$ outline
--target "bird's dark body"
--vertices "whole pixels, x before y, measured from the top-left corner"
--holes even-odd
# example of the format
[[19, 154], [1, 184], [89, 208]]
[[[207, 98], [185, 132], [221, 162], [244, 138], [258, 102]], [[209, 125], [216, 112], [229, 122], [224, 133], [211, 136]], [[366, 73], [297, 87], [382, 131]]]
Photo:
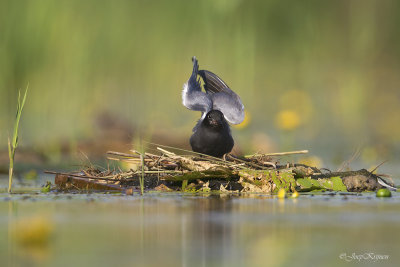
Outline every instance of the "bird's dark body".
[[[231, 152], [234, 145], [234, 141], [231, 135], [229, 123], [238, 124], [244, 120], [244, 107], [238, 95], [228, 87], [228, 86], [222, 79], [212, 72], [205, 70], [199, 70], [197, 58], [193, 57], [193, 70], [188, 82], [184, 84], [182, 95], [182, 102], [184, 106], [191, 110], [202, 112], [202, 116], [196, 125], [193, 130], [193, 134], [190, 139], [190, 143], [193, 151], [196, 152], [216, 157], [221, 157], [225, 154]], [[200, 78], [204, 83], [203, 87], [205, 92], [202, 91], [202, 87]]]
[[[231, 152], [234, 145], [234, 141], [231, 135], [230, 129], [229, 125], [223, 117], [223, 115], [221, 112], [213, 110], [207, 115], [205, 119], [199, 122], [194, 129], [194, 132], [190, 139], [190, 143], [193, 151], [200, 153], [205, 154], [216, 157], [221, 157], [225, 154]], [[215, 118], [210, 118], [210, 115], [214, 117]], [[209, 122], [215, 122], [213, 124]]]

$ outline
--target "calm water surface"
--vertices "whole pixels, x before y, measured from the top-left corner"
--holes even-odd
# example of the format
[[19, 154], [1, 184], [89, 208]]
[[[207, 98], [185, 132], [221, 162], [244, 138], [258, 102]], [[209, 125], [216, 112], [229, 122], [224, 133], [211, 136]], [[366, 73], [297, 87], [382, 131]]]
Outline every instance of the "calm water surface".
[[[107, 194], [44, 194], [40, 193], [18, 194], [0, 193], [0, 258], [3, 266], [227, 266], [383, 266], [400, 266], [400, 193], [395, 192], [392, 198], [378, 200], [373, 193], [364, 193], [360, 196], [352, 195], [302, 195], [297, 199], [280, 200], [271, 195], [247, 195], [243, 196], [211, 195], [198, 196], [170, 193], [138, 195], [130, 196]], [[38, 221], [51, 232], [43, 244], [24, 245], [17, 239], [18, 234]], [[387, 255], [388, 259], [373, 260], [375, 254]], [[357, 259], [356, 255], [363, 255], [362, 259]]]

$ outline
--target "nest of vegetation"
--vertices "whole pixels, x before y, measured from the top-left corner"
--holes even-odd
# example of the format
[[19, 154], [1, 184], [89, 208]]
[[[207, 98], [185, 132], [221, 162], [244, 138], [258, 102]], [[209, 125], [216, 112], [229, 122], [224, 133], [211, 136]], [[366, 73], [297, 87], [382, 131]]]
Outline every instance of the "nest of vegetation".
[[56, 174], [56, 185], [58, 190], [116, 189], [127, 193], [149, 191], [209, 192], [213, 191], [224, 192], [238, 192], [273, 193], [283, 189], [288, 192], [321, 190], [354, 192], [373, 191], [382, 187], [379, 182], [380, 177], [364, 169], [358, 171], [332, 172], [301, 164], [279, 164], [275, 157], [288, 155], [306, 153], [309, 151], [298, 151], [268, 154], [257, 154], [241, 157], [227, 154], [221, 159], [184, 150], [178, 150], [192, 155], [182, 155], [169, 151], [178, 149], [172, 147], [157, 145], [157, 154], [132, 150], [130, 154], [111, 151], [107, 152], [108, 159], [128, 163], [132, 168], [127, 171], [117, 170], [108, 170], [102, 171], [92, 168], [88, 168], [75, 173], [62, 173], [50, 172]]

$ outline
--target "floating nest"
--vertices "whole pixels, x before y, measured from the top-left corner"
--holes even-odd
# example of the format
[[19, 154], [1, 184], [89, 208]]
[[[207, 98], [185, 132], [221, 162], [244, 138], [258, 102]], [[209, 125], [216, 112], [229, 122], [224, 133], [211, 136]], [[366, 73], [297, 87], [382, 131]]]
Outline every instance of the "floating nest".
[[128, 163], [132, 168], [127, 171], [117, 170], [108, 170], [102, 171], [93, 168], [89, 168], [73, 173], [48, 172], [56, 175], [55, 180], [56, 190], [67, 191], [73, 190], [78, 191], [98, 190], [103, 191], [121, 191], [131, 195], [135, 192], [164, 191], [175, 191], [201, 193], [211, 192], [236, 193], [274, 193], [281, 189], [287, 192], [332, 191], [353, 192], [374, 191], [384, 186], [394, 188], [392, 183], [386, 182], [383, 178], [364, 169], [356, 171], [332, 172], [326, 169], [320, 169], [302, 164], [280, 164], [275, 157], [293, 154], [307, 153], [309, 151], [298, 151], [269, 154], [257, 154], [241, 157], [228, 154], [222, 159], [200, 154], [184, 150], [180, 150], [192, 155], [182, 155], [169, 151], [174, 148], [158, 145], [156, 154], [132, 150], [132, 154], [109, 151], [106, 157], [111, 160]]

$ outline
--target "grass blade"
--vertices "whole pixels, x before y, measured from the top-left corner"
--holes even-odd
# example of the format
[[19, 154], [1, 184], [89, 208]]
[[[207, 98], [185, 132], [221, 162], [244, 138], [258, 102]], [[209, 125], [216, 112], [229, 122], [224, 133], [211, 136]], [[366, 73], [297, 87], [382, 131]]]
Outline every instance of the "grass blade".
[[24, 94], [24, 96], [21, 103], [21, 94], [19, 90], [18, 97], [18, 103], [15, 121], [14, 124], [14, 128], [12, 140], [12, 144], [10, 141], [10, 138], [8, 138], [8, 143], [9, 161], [10, 159], [9, 168], [9, 183], [8, 192], [11, 193], [12, 186], [13, 174], [14, 158], [16, 149], [18, 145], [18, 135], [19, 123], [21, 116], [23, 108], [25, 104], [27, 94], [29, 85], [28, 85]]

